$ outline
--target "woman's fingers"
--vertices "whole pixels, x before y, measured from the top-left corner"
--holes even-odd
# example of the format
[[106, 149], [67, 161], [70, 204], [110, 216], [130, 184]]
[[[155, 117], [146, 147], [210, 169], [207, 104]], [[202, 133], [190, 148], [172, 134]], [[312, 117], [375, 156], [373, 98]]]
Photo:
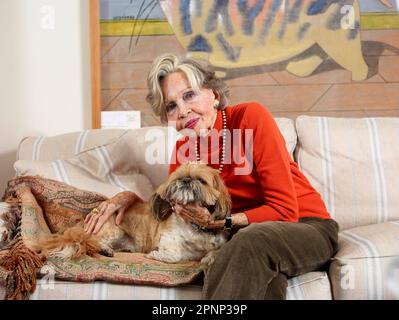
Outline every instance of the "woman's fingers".
[[98, 208], [99, 210], [99, 215], [102, 215], [106, 209], [108, 207], [109, 203], [108, 201], [105, 201], [101, 203]]
[[198, 210], [198, 208], [196, 207], [194, 207], [190, 205], [187, 205], [182, 207], [183, 209], [191, 214], [196, 214]]
[[177, 204], [173, 207], [175, 208], [175, 212], [181, 216], [187, 221], [191, 223], [194, 223], [201, 226], [206, 227], [210, 221], [210, 215], [209, 211], [205, 208], [197, 205], [188, 205], [184, 206]]
[[89, 221], [92, 215], [92, 213], [88, 213], [90, 214], [87, 214], [84, 220], [84, 225], [86, 225]]
[[187, 214], [187, 212], [183, 210], [181, 211], [180, 211], [179, 215], [185, 219], [187, 221], [191, 223], [194, 223], [195, 222], [193, 218], [190, 214]]
[[179, 214], [182, 208], [180, 205], [176, 204], [172, 207], [175, 213], [176, 212], [178, 214]]
[[189, 222], [193, 222], [192, 219], [191, 215], [189, 214], [185, 211], [183, 206], [176, 204], [174, 207], [174, 211], [184, 219]]
[[124, 214], [126, 209], [124, 208], [120, 208], [119, 210], [118, 208], [116, 219], [115, 221], [116, 225], [120, 225], [123, 220]]
[[94, 209], [85, 217], [84, 222], [84, 231], [90, 234], [93, 233], [95, 234], [99, 232], [108, 219], [117, 211], [116, 221], [115, 221], [118, 226], [122, 222], [126, 208], [128, 207], [128, 200], [132, 197], [129, 193], [129, 198], [123, 193], [121, 193], [108, 200], [101, 202], [98, 207]]
[[85, 231], [87, 232], [85, 233], [91, 234], [100, 216], [97, 214], [95, 214], [90, 220]]
[[114, 204], [110, 203], [104, 208], [102, 215], [101, 213], [98, 215], [99, 217], [96, 222], [93, 230], [93, 234], [97, 234], [108, 219], [113, 215], [116, 210], [116, 206]]
[[[85, 232], [90, 234], [94, 232], [98, 232], [101, 228], [109, 216], [105, 216], [104, 214], [108, 208], [111, 210], [114, 208], [114, 205], [109, 203], [108, 201], [104, 201], [96, 208], [91, 211], [86, 217], [84, 221], [84, 230]], [[114, 210], [110, 213], [112, 214], [112, 212], [116, 210]]]
[[175, 210], [175, 211], [177, 214], [186, 216], [191, 217], [191, 214], [187, 212], [183, 206], [178, 204], [174, 206]]
[[192, 218], [198, 222], [198, 224], [203, 225], [203, 226], [208, 224], [211, 218], [211, 216], [208, 210], [205, 208], [198, 205], [193, 205], [195, 206], [188, 206], [184, 208], [186, 210], [187, 214], [190, 214]]
[[97, 215], [99, 211], [98, 212], [98, 208], [96, 208], [86, 216], [84, 223], [84, 230], [86, 231], [96, 215]]
[[208, 229], [222, 229], [224, 227], [225, 221], [226, 220], [212, 220], [214, 221], [210, 221], [207, 226]]
[[107, 201], [103, 201], [86, 216], [84, 222], [85, 225], [89, 223], [89, 222], [93, 217], [96, 214], [102, 214], [103, 208], [106, 207], [107, 203]]
[[94, 225], [93, 230], [93, 234], [97, 234], [101, 229], [106, 222], [108, 220], [109, 216], [103, 215], [101, 216], [100, 216]]

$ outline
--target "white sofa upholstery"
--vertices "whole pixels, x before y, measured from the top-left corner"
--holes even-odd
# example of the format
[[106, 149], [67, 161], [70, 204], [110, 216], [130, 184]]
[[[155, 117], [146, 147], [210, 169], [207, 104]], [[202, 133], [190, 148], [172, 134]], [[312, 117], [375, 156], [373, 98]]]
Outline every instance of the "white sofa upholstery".
[[[284, 118], [275, 118], [287, 144], [287, 148], [311, 183], [321, 194], [330, 212], [340, 225], [339, 250], [328, 271], [312, 272], [289, 280], [287, 299], [399, 299], [399, 293], [399, 202], [399, 118], [378, 118], [348, 119], [300, 116], [294, 121]], [[167, 159], [177, 137], [175, 132], [163, 127], [148, 127], [134, 130], [90, 130], [51, 137], [28, 137], [22, 140], [18, 149], [18, 161], [14, 164], [17, 175], [29, 175], [40, 174], [53, 179], [71, 183], [67, 166], [76, 163], [69, 160], [83, 155], [87, 150], [98, 155], [98, 160], [109, 170], [101, 178], [103, 183], [108, 183], [115, 188], [106, 189], [109, 196], [127, 187], [118, 182], [116, 168], [110, 163], [116, 154], [107, 156], [97, 150], [104, 145], [123, 135], [128, 144], [132, 146], [128, 155], [131, 166], [123, 166], [128, 172], [133, 166], [138, 174], [146, 176], [154, 189], [167, 178], [168, 163], [149, 164], [146, 157], [146, 146], [157, 144], [164, 154], [156, 155], [159, 159]], [[43, 279], [30, 299], [200, 299], [200, 285], [193, 285], [176, 288], [167, 288], [101, 283], [69, 283], [58, 280], [51, 286]], [[100, 192], [98, 185], [82, 182], [76, 179], [73, 184], [78, 187]]]
[[330, 267], [329, 274], [335, 299], [399, 299], [399, 118], [330, 118], [301, 116], [296, 121], [296, 128], [298, 136], [297, 159], [299, 166], [315, 188], [320, 192], [330, 213], [340, 225], [339, 250]]

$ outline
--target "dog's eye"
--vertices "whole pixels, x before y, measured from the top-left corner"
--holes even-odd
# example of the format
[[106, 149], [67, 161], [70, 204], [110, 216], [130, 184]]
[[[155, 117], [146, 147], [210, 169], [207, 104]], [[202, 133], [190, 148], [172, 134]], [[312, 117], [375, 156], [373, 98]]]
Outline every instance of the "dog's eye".
[[204, 179], [200, 178], [198, 178], [198, 181], [202, 183], [202, 184], [206, 184], [206, 181]]

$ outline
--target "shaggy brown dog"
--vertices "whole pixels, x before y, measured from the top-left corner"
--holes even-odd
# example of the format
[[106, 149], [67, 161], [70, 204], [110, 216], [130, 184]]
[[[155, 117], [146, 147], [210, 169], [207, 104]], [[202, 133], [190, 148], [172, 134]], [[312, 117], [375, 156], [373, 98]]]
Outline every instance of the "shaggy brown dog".
[[203, 164], [190, 163], [181, 166], [169, 176], [168, 180], [157, 189], [148, 203], [138, 198], [126, 211], [123, 221], [118, 227], [115, 223], [115, 215], [108, 220], [97, 235], [89, 235], [84, 232], [82, 224], [66, 230], [62, 235], [56, 234], [40, 242], [39, 247], [46, 254], [69, 258], [75, 258], [85, 255], [93, 256], [101, 253], [112, 257], [114, 251], [123, 251], [147, 253], [147, 257], [166, 262], [178, 262], [200, 260], [204, 264], [209, 265], [214, 259], [215, 252], [227, 241], [227, 234], [224, 230], [210, 231], [202, 231], [175, 214], [172, 208], [172, 203], [197, 203], [209, 209], [214, 220], [223, 219], [231, 208], [231, 199], [218, 171]]

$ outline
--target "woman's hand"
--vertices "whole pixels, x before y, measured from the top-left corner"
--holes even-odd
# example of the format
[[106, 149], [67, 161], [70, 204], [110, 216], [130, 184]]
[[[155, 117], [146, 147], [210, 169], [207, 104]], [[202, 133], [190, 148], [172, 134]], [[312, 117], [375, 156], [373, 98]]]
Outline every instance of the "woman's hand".
[[103, 202], [96, 208], [91, 211], [86, 217], [84, 221], [84, 231], [89, 234], [97, 234], [108, 219], [117, 211], [116, 221], [116, 225], [119, 225], [123, 220], [124, 215], [126, 210], [135, 200], [139, 198], [135, 193], [129, 191], [125, 191], [117, 194], [113, 197]]
[[223, 228], [225, 221], [223, 220], [215, 220], [217, 221], [211, 219], [211, 215], [207, 208], [201, 206], [195, 203], [185, 205], [175, 204], [174, 207], [174, 211], [184, 219], [189, 222], [205, 228], [210, 229]]
[[[226, 220], [211, 220], [211, 215], [207, 209], [197, 204], [191, 204], [183, 205], [175, 204], [173, 207], [175, 212], [189, 222], [208, 229], [221, 229], [224, 227]], [[238, 213], [234, 214], [231, 214], [232, 220], [232, 225], [236, 228], [241, 228], [247, 226], [249, 223], [248, 219], [245, 213]]]

